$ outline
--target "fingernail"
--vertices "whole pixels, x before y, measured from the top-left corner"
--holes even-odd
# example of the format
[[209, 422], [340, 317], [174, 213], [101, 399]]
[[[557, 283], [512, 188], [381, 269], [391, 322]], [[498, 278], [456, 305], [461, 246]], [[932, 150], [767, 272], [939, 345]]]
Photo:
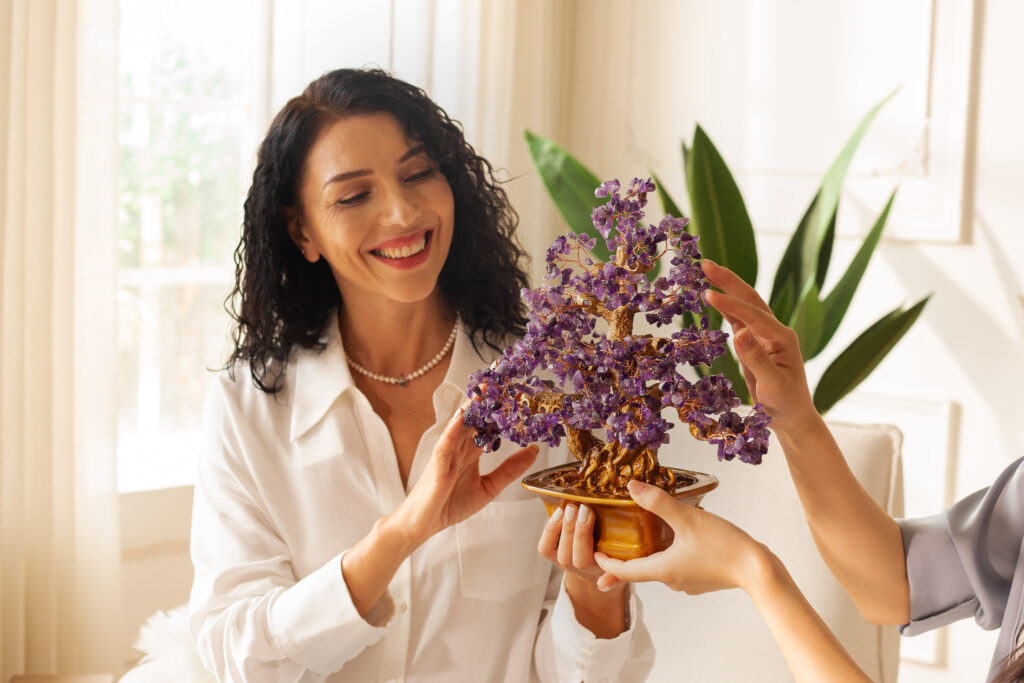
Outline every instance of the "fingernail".
[[640, 495], [646, 488], [647, 484], [638, 480], [632, 480], [626, 485], [631, 495], [634, 496]]
[[597, 587], [599, 591], [603, 592], [607, 592], [611, 590], [612, 586], [602, 586], [601, 584], [597, 584]]
[[573, 505], [567, 505], [565, 512], [565, 518], [567, 522], [571, 523], [575, 520], [576, 516], [577, 508]]
[[590, 517], [590, 509], [585, 505], [581, 505], [579, 509], [579, 520], [578, 520], [580, 524], [585, 524], [589, 521]]
[[550, 523], [554, 524], [562, 519], [563, 513], [563, 509], [559, 506], [552, 514], [550, 518]]
[[734, 336], [734, 344], [738, 347], [745, 347], [749, 345], [750, 339], [750, 333], [745, 327], [736, 332]]

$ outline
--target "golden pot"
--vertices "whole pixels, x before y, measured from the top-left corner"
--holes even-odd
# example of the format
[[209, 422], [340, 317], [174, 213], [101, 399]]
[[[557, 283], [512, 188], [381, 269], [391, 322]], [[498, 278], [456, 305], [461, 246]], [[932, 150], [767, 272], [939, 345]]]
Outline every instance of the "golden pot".
[[[559, 486], [552, 481], [560, 474], [579, 467], [577, 463], [570, 463], [532, 473], [522, 480], [523, 487], [537, 494], [545, 506], [549, 517], [558, 506], [563, 508], [570, 503], [585, 504], [595, 513], [595, 550], [617, 559], [628, 560], [646, 556], [665, 549], [671, 544], [674, 534], [669, 525], [652, 513], [640, 507], [628, 495], [618, 496]], [[719, 485], [718, 478], [708, 474], [669, 467], [676, 476], [676, 486], [671, 493], [675, 498], [694, 506], [698, 505], [704, 496]]]

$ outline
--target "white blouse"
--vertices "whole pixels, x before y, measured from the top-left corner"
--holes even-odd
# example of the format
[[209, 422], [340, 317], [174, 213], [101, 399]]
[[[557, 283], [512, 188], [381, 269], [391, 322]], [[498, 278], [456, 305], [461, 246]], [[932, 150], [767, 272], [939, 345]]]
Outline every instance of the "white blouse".
[[[203, 447], [195, 493], [191, 545], [195, 576], [189, 607], [191, 629], [204, 664], [223, 682], [400, 681], [430, 682], [642, 681], [653, 662], [653, 648], [634, 596], [629, 597], [630, 629], [614, 639], [598, 639], [577, 622], [558, 569], [538, 555], [536, 546], [545, 518], [542, 504], [515, 482], [476, 515], [435, 535], [405, 560], [383, 598], [365, 620], [356, 611], [341, 572], [341, 555], [369, 532], [375, 521], [399, 506], [405, 496], [389, 431], [353, 381], [342, 353], [338, 326], [332, 317], [322, 352], [301, 349], [290, 356], [285, 388], [276, 398], [254, 387], [246, 368], [239, 368], [234, 381], [221, 372], [207, 397]], [[476, 354], [466, 333], [460, 329], [446, 377], [432, 396], [436, 421], [419, 442], [408, 479], [410, 491], [422, 473], [442, 429], [464, 400], [468, 375], [491, 361]], [[541, 448], [535, 467], [539, 469], [569, 460], [566, 450]], [[511, 444], [482, 458], [481, 471], [491, 471], [515, 445]]]

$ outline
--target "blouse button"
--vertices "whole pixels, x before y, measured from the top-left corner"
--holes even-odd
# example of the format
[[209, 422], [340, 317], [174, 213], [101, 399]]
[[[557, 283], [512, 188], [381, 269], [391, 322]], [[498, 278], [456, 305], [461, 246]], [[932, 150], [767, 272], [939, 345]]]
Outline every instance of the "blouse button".
[[403, 600], [398, 603], [397, 607], [397, 611], [400, 613], [405, 613], [408, 608], [408, 606], [407, 602]]

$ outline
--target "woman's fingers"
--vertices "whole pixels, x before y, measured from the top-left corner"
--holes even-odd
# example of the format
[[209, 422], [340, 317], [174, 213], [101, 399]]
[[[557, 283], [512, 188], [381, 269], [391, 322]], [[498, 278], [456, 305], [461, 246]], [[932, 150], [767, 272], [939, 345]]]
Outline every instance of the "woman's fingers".
[[435, 447], [435, 454], [442, 454], [449, 459], [452, 467], [460, 472], [470, 463], [474, 463], [482, 454], [482, 450], [476, 444], [474, 439], [476, 432], [474, 428], [464, 424], [463, 419], [464, 414], [469, 405], [468, 400], [455, 413], [447, 424]]
[[709, 282], [716, 286], [724, 292], [764, 311], [771, 313], [770, 307], [753, 288], [731, 270], [708, 259], [704, 259], [701, 263], [702, 269]]
[[593, 510], [585, 505], [580, 505], [572, 543], [572, 564], [576, 569], [587, 571], [594, 569], [594, 530], [595, 516]]
[[573, 536], [575, 531], [578, 509], [576, 505], [570, 504], [565, 507], [556, 556], [557, 562], [561, 567], [566, 568], [572, 566], [572, 558]]
[[[554, 511], [543, 529], [538, 545], [538, 552], [547, 559], [565, 570], [580, 576], [596, 577], [601, 573], [594, 560], [594, 532], [596, 519], [593, 509], [585, 505], [579, 505], [570, 503]], [[610, 577], [606, 581], [609, 588], [618, 582]]]
[[680, 508], [689, 506], [678, 501], [659, 487], [650, 485], [637, 480], [631, 480], [627, 486], [630, 495], [639, 506], [653, 513], [667, 522], [675, 529], [685, 513]]
[[544, 557], [552, 563], [556, 563], [557, 559], [557, 551], [559, 539], [562, 529], [562, 520], [564, 513], [563, 508], [560, 507], [553, 511], [545, 525], [538, 543], [538, 552]]
[[610, 573], [606, 572], [597, 579], [596, 584], [600, 591], [607, 591], [622, 582], [619, 578]]
[[492, 471], [481, 478], [481, 485], [489, 495], [495, 496], [515, 480], [522, 476], [535, 460], [540, 448], [534, 444], [517, 451], [508, 457]]
[[744, 370], [744, 375], [747, 380], [748, 387], [754, 395], [756, 388], [756, 383], [751, 385], [749, 374], [764, 381], [766, 386], [780, 386], [783, 382], [782, 371], [779, 366], [771, 357], [768, 351], [754, 336], [749, 330], [743, 329], [735, 337], [734, 344], [738, 358]]
[[439, 438], [434, 450], [435, 454], [444, 453], [453, 453], [461, 446], [465, 444], [467, 439], [474, 433], [474, 429], [463, 424], [464, 407], [460, 407], [450, 419]]
[[664, 552], [662, 551], [646, 557], [625, 561], [612, 558], [600, 552], [594, 555], [595, 562], [605, 572], [620, 580], [634, 583], [662, 579], [658, 570], [659, 561]]
[[[729, 319], [740, 322], [739, 328], [748, 328], [759, 338], [774, 343], [782, 344], [788, 342], [791, 330], [776, 319], [772, 313], [726, 293], [709, 290], [705, 293], [705, 300]], [[734, 321], [733, 326], [737, 327]]]
[[753, 372], [744, 364], [741, 361], [740, 366], [751, 400], [751, 404], [755, 404], [760, 403], [757, 391], [757, 379]]
[[722, 314], [723, 319], [729, 324], [731, 328], [734, 335], [741, 329], [745, 328], [745, 324], [741, 321], [729, 315]]

